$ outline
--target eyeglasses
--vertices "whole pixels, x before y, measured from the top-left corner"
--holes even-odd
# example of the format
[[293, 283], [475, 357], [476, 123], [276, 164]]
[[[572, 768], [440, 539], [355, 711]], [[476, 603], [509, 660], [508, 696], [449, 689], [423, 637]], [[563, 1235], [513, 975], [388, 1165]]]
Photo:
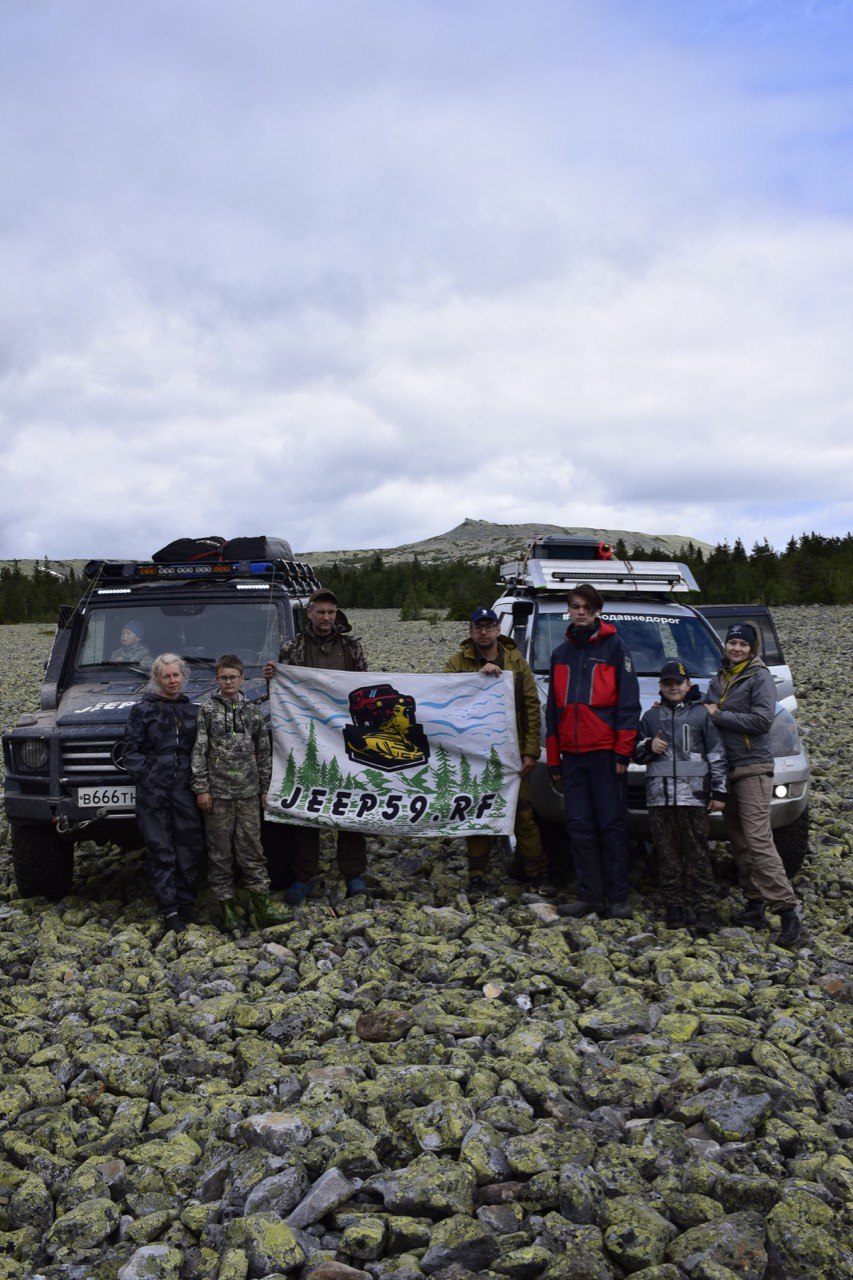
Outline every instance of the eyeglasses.
[[498, 628], [498, 622], [485, 621], [483, 622], [477, 622], [472, 624], [473, 628], [479, 630], [490, 630]]

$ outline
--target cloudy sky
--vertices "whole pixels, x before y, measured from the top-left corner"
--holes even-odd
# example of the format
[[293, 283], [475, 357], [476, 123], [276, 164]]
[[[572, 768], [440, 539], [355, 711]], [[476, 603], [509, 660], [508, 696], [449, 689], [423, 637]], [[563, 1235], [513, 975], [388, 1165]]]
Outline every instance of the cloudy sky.
[[0, 0], [0, 556], [144, 556], [177, 535], [276, 533], [302, 551], [395, 545], [446, 531], [467, 516], [503, 522], [538, 521], [784, 544], [792, 534], [848, 532], [853, 461], [853, 9], [849, 0], [141, 0]]

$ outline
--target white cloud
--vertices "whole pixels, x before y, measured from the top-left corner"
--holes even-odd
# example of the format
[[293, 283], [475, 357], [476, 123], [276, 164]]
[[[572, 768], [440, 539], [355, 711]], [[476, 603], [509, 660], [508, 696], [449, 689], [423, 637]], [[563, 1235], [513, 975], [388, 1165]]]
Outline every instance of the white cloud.
[[778, 544], [807, 527], [829, 534], [849, 528], [851, 270], [853, 251], [847, 142], [835, 125], [846, 98], [838, 71], [851, 14], [820, 5], [804, 27], [801, 6], [787, 5], [781, 26], [765, 3], [751, 7], [753, 25], [724, 2], [702, 7], [709, 26], [690, 25], [681, 6], [585, 5], [318, 3], [123, 7], [86, 1], [0, 9], [0, 154], [10, 193], [0, 231], [0, 270], [8, 300], [0, 313], [0, 462], [6, 482], [0, 555], [144, 554], [180, 533], [279, 531], [301, 550], [396, 544], [447, 529], [466, 516], [678, 532], [704, 539], [769, 537]]

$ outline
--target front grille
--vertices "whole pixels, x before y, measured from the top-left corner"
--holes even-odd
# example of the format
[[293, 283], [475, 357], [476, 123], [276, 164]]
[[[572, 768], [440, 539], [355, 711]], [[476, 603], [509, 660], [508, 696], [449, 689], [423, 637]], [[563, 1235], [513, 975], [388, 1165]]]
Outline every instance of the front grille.
[[115, 762], [114, 755], [118, 743], [112, 739], [88, 739], [75, 741], [66, 741], [61, 743], [62, 759], [62, 771], [65, 776], [84, 779], [88, 777], [99, 778], [106, 776], [117, 777], [123, 774]]

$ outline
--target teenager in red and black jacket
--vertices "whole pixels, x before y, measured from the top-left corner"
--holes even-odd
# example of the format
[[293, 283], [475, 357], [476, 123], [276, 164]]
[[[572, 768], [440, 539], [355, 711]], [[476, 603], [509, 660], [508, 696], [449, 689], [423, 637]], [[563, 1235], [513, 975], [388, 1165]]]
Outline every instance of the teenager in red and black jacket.
[[604, 600], [594, 587], [584, 582], [573, 589], [569, 598], [570, 623], [565, 641], [553, 652], [546, 712], [546, 749], [553, 784], [563, 790], [577, 887], [578, 901], [557, 908], [561, 915], [578, 916], [605, 912], [607, 901], [612, 918], [631, 918], [627, 872], [627, 770], [636, 738], [640, 715], [639, 686], [629, 652], [613, 626], [600, 618]]

